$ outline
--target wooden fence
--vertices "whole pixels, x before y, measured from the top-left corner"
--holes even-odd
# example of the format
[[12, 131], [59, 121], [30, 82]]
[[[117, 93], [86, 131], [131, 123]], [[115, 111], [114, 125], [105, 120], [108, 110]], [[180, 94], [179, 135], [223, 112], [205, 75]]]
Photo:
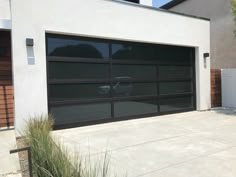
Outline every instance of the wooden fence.
[[211, 69], [211, 103], [212, 107], [221, 107], [222, 105], [222, 101], [221, 84], [221, 70], [219, 69]]
[[13, 94], [12, 73], [11, 53], [11, 49], [10, 32], [5, 31], [1, 31], [0, 34], [0, 127], [6, 127], [13, 126], [14, 122], [14, 98]]

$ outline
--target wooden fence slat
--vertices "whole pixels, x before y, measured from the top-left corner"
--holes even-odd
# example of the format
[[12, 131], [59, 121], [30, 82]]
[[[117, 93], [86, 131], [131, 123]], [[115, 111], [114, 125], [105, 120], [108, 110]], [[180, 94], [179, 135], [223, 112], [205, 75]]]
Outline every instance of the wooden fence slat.
[[12, 85], [12, 81], [10, 80], [0, 80], [0, 85]]
[[5, 90], [0, 90], [0, 95], [13, 95], [13, 90], [7, 90], [3, 91]]
[[8, 118], [4, 118], [0, 119], [0, 123], [6, 123], [7, 121], [12, 122], [14, 121], [14, 118], [12, 117], [6, 117]]
[[9, 113], [9, 114], [14, 113], [14, 109], [12, 108], [4, 109], [6, 108], [1, 108], [0, 111], [0, 115], [4, 114]]
[[14, 117], [14, 113], [12, 112], [13, 113], [8, 113], [0, 114], [0, 119], [4, 119], [8, 117], [12, 117], [13, 118]]
[[13, 95], [0, 95], [0, 103], [2, 101], [9, 100], [13, 100]]
[[221, 70], [219, 69], [211, 69], [211, 99], [212, 107], [220, 107], [222, 103], [221, 102]]
[[0, 100], [0, 105], [2, 105], [13, 104], [14, 103], [13, 99], [7, 99], [5, 100]]
[[7, 109], [14, 108], [14, 105], [13, 104], [9, 104], [7, 105], [0, 105], [0, 109]]
[[[0, 127], [7, 127], [8, 125], [6, 123], [2, 124], [0, 122]], [[9, 125], [10, 126], [14, 126], [14, 122], [10, 122]]]

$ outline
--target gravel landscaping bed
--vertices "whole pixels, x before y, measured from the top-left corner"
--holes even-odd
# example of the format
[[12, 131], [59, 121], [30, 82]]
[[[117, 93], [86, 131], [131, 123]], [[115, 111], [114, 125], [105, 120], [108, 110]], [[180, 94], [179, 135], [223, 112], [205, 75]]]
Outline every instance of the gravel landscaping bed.
[[[28, 156], [28, 155], [27, 151], [23, 151], [18, 153], [19, 155], [20, 165], [21, 167], [22, 177], [30, 177], [29, 172]], [[26, 147], [25, 143], [24, 142], [24, 138], [17, 138], [17, 146], [18, 148], [22, 148]]]

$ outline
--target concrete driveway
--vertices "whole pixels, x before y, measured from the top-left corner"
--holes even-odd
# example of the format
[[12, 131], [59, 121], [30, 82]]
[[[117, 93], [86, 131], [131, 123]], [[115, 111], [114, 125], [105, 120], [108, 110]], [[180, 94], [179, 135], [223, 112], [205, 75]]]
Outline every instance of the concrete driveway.
[[17, 148], [16, 144], [16, 140], [15, 131], [12, 129], [0, 129], [0, 170], [0, 177], [19, 177], [23, 176], [21, 174], [20, 167], [19, 158], [17, 153], [13, 154], [10, 154], [9, 151]]
[[104, 151], [108, 151], [111, 156], [110, 163], [111, 171], [122, 177], [125, 173], [129, 177], [236, 177], [236, 111], [230, 110], [222, 110], [216, 110], [201, 112], [191, 112], [134, 120], [83, 127], [71, 129], [55, 131], [54, 135], [63, 141], [66, 147], [72, 152], [80, 153], [83, 156], [90, 154], [91, 158], [101, 156]]

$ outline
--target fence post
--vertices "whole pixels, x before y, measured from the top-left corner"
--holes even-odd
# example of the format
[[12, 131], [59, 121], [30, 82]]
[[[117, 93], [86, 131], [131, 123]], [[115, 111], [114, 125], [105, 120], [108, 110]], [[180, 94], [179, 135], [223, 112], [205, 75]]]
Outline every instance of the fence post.
[[29, 173], [30, 177], [33, 177], [32, 166], [32, 160], [31, 147], [24, 147], [26, 148], [22, 148], [11, 150], [10, 149], [10, 154], [16, 153], [24, 151], [27, 151], [28, 159], [28, 163]]

